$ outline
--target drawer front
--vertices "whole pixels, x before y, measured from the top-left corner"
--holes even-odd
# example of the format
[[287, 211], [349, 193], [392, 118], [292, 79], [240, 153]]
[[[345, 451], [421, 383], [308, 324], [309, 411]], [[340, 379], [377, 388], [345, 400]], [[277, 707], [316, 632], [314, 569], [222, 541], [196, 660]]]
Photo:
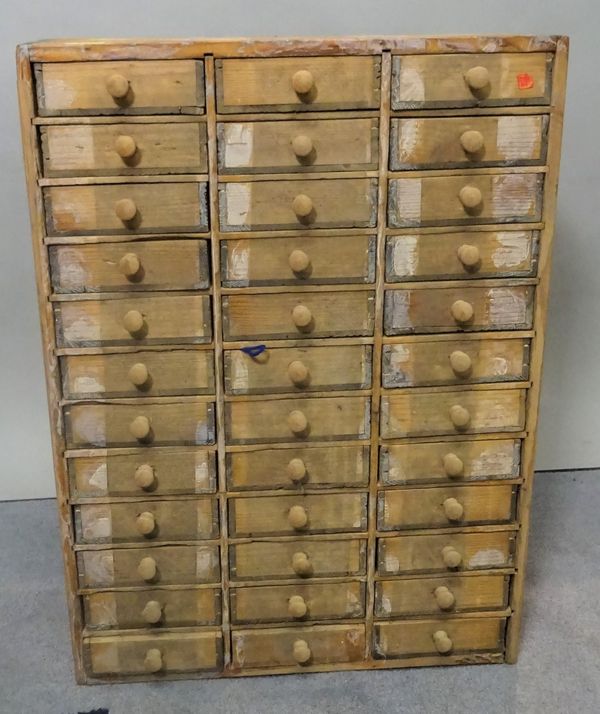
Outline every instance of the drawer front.
[[161, 241], [109, 244], [111, 243], [49, 247], [49, 255], [53, 291], [57, 293], [79, 293], [160, 290], [195, 290], [208, 288], [210, 284], [206, 241], [182, 240]]
[[307, 337], [369, 336], [373, 334], [374, 318], [374, 296], [372, 292], [359, 291], [339, 292], [255, 294], [251, 295], [239, 294], [226, 296], [222, 299], [224, 340], [261, 339], [285, 339]]
[[541, 221], [543, 177], [541, 173], [524, 173], [504, 174], [475, 174], [454, 176], [442, 175], [417, 178], [406, 178], [392, 179], [389, 183], [388, 224], [392, 227], [403, 227], [534, 222]]
[[354, 662], [359, 662], [365, 659], [365, 625], [334, 625], [332, 626], [315, 626], [308, 628], [285, 628], [242, 630], [232, 632], [233, 666], [238, 668], [307, 666]]
[[384, 331], [386, 335], [439, 332], [508, 330], [526, 330], [532, 328], [534, 291], [534, 286], [505, 284], [492, 287], [482, 288], [468, 286], [455, 288], [398, 289], [386, 291], [384, 301]]
[[359, 345], [353, 346], [317, 347], [269, 348], [256, 357], [252, 357], [241, 350], [228, 350], [224, 351], [225, 391], [229, 394], [252, 394], [282, 392], [300, 392], [357, 389], [366, 389], [371, 387], [371, 347]]
[[236, 123], [221, 123], [217, 124], [218, 140], [218, 162], [220, 173], [238, 173], [290, 171], [304, 172], [314, 170], [369, 170], [378, 168], [378, 119], [343, 119], [342, 120], [268, 121]]
[[552, 53], [495, 53], [491, 54], [453, 54], [398, 56], [393, 58], [392, 97], [392, 109], [403, 109], [452, 107], [548, 104], [550, 100]]
[[184, 296], [153, 297], [129, 296], [121, 299], [99, 300], [77, 300], [54, 303], [54, 312], [58, 347], [89, 347], [123, 345], [144, 345], [178, 343], [209, 343], [212, 338], [210, 297], [205, 294]]
[[544, 164], [546, 148], [547, 115], [523, 115], [525, 116], [419, 118], [391, 119], [391, 140], [390, 166], [392, 170], [402, 170], [436, 168], [455, 168], [477, 166], [481, 167]]
[[497, 340], [491, 339], [478, 340], [410, 342], [384, 345], [383, 350], [382, 380], [384, 388], [400, 388], [416, 386], [430, 386], [475, 383], [486, 383], [527, 380], [529, 372], [529, 340], [517, 338]]
[[351, 446], [310, 447], [309, 448], [261, 449], [226, 454], [226, 463], [228, 490], [238, 491], [256, 489], [296, 489], [303, 488], [360, 487], [368, 484], [369, 472], [369, 446]]
[[488, 232], [459, 232], [394, 236], [388, 238], [386, 250], [386, 281], [399, 282], [417, 280], [450, 280], [492, 277], [530, 276], [535, 274], [537, 266], [538, 233], [530, 231], [492, 231]]
[[365, 530], [367, 526], [367, 502], [368, 498], [366, 493], [348, 493], [342, 494], [304, 495], [263, 497], [241, 497], [229, 499], [229, 532], [234, 537], [282, 535], [291, 535], [309, 533], [351, 532]]
[[369, 439], [370, 433], [370, 398], [356, 397], [327, 398], [289, 399], [242, 402], [228, 402], [225, 406], [226, 428], [226, 437], [229, 444], [331, 440]]
[[150, 627], [192, 627], [216, 625], [220, 623], [220, 591], [212, 588], [176, 589], [165, 589], [156, 588], [142, 591], [112, 591], [92, 593], [82, 596], [87, 629], [107, 630], [116, 629], [144, 629]]
[[186, 449], [156, 448], [149, 453], [145, 448], [136, 453], [128, 454], [79, 457], [68, 459], [68, 470], [70, 481], [71, 498], [93, 498], [133, 496], [144, 497], [152, 496], [193, 494], [214, 492], [216, 487], [216, 457], [213, 451], [192, 448]]
[[458, 576], [380, 581], [375, 584], [375, 616], [381, 618], [390, 618], [417, 615], [438, 615], [442, 613], [480, 612], [504, 609], [507, 605], [509, 578], [503, 575], [478, 575], [473, 577]]
[[479, 570], [512, 567], [516, 534], [512, 530], [474, 533], [455, 533], [440, 535], [419, 535], [379, 538], [378, 543], [377, 563], [379, 575], [403, 575], [411, 573], [417, 573]]
[[255, 238], [246, 240], [230, 240], [221, 242], [222, 280], [225, 287], [239, 287], [273, 285], [298, 285], [352, 283], [373, 283], [375, 279], [375, 260], [376, 242], [374, 236], [338, 236], [332, 237]]
[[366, 563], [366, 540], [323, 540], [306, 539], [299, 541], [261, 541], [230, 545], [230, 577], [237, 581], [286, 578], [311, 578], [341, 576], [357, 576], [365, 573]]
[[154, 173], [207, 173], [207, 132], [205, 122], [173, 123], [54, 125], [40, 128], [40, 133], [44, 173], [47, 177], [79, 176], [132, 175]]
[[378, 530], [397, 530], [434, 527], [442, 528], [475, 525], [501, 524], [510, 522], [514, 516], [514, 507], [516, 495], [515, 487], [507, 484], [496, 484], [492, 485], [446, 486], [440, 488], [408, 489], [379, 492], [378, 497]]
[[525, 425], [525, 409], [526, 389], [501, 389], [495, 390], [415, 393], [411, 391], [382, 397], [381, 404], [381, 435], [383, 439], [472, 433], [489, 433], [507, 431], [522, 431]]
[[175, 401], [148, 402], [142, 405], [126, 403], [82, 403], [66, 406], [64, 411], [67, 447], [74, 448], [149, 446], [192, 445], [213, 444], [215, 439], [214, 407], [212, 403], [193, 399], [185, 402]]
[[217, 110], [222, 113], [264, 111], [299, 111], [379, 108], [380, 60], [374, 57], [299, 57], [216, 60], [217, 82]]
[[67, 186], [52, 186], [43, 189], [46, 218], [46, 228], [49, 236], [75, 235], [116, 234], [191, 232], [208, 231], [207, 186], [206, 182], [187, 182], [183, 183], [139, 183]]
[[289, 621], [293, 622], [330, 619], [346, 619], [361, 618], [365, 616], [365, 583], [353, 582], [319, 584], [320, 583], [300, 583], [292, 585], [261, 586], [232, 588], [230, 592], [231, 612], [232, 621], [237, 624], [246, 624]]
[[227, 182], [219, 185], [220, 222], [222, 231], [242, 231], [280, 229], [335, 228], [374, 227], [376, 223], [377, 197], [377, 181], [373, 179], [355, 179], [271, 180], [260, 180], [249, 182]]
[[204, 106], [204, 75], [202, 62], [191, 60], [143, 61], [74, 62], [44, 63], [37, 67], [37, 88], [38, 110], [41, 116], [56, 115], [191, 113], [202, 113]]

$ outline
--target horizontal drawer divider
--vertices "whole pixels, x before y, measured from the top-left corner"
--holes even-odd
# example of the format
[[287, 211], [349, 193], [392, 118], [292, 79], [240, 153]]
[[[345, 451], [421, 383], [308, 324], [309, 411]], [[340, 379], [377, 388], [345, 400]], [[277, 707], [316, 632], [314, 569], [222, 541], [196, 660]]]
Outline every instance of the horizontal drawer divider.
[[224, 295], [247, 294], [298, 293], [312, 293], [350, 291], [375, 291], [375, 283], [348, 283], [314, 284], [308, 283], [305, 285], [295, 285], [255, 286], [232, 288], [222, 287], [220, 292]]
[[210, 395], [204, 394], [196, 395], [183, 395], [161, 396], [135, 397], [103, 398], [96, 398], [96, 397], [73, 400], [59, 400], [59, 406], [68, 406], [76, 404], [98, 404], [121, 405], [137, 405], [146, 406], [154, 404], [166, 404], [173, 403], [196, 402], [209, 403], [214, 402], [216, 398], [214, 394]]
[[258, 444], [225, 444], [226, 452], [236, 452], [259, 451], [269, 449], [292, 449], [318, 447], [327, 447], [329, 448], [343, 446], [369, 446], [369, 441], [364, 439], [341, 439], [336, 441], [329, 440], [324, 441], [296, 442], [287, 442], [283, 443], [277, 442], [266, 442]]
[[219, 232], [216, 228], [213, 232], [213, 236], [221, 240], [264, 238], [291, 237], [289, 238], [300, 237], [306, 238], [315, 237], [325, 237], [330, 236], [334, 237], [360, 235], [373, 236], [377, 231], [377, 226], [367, 226], [369, 227], [353, 228], [349, 227], [341, 228], [312, 228], [300, 231], [297, 229], [287, 229], [235, 231]]
[[141, 549], [158, 548], [172, 546], [192, 546], [196, 547], [213, 546], [219, 546], [221, 543], [221, 538], [216, 538], [201, 540], [188, 540], [166, 541], [154, 542], [150, 539], [142, 542], [107, 543], [97, 544], [79, 544], [77, 543], [72, 545], [73, 550], [77, 552], [82, 551], [102, 551], [107, 550], [112, 551], [126, 549]]
[[[533, 222], [531, 223], [512, 223], [484, 224], [462, 225], [458, 227], [462, 233], [489, 231], [491, 232], [512, 230], [517, 231], [542, 230], [545, 226], [545, 222]], [[383, 229], [386, 235], [411, 235], [416, 233], [421, 234], [443, 234], [457, 231], [457, 226], [428, 226], [426, 227], [409, 227], [403, 228], [393, 227], [387, 227]]]
[[400, 171], [388, 171], [388, 178], [392, 179], [397, 178], [422, 178], [481, 175], [500, 174], [517, 174], [546, 173], [549, 168], [545, 165], [537, 166], [525, 166], [470, 168], [441, 169], [406, 170]]
[[228, 541], [230, 545], [236, 544], [238, 545], [259, 542], [267, 543], [296, 542], [337, 541], [353, 540], [366, 542], [367, 530], [348, 533], [350, 532], [339, 532], [315, 534], [303, 534], [299, 533], [288, 535], [245, 537], [233, 537], [229, 536]]
[[258, 394], [232, 395], [224, 395], [224, 402], [244, 402], [263, 401], [267, 400], [272, 401], [286, 399], [300, 399], [350, 397], [371, 396], [373, 390], [369, 389], [358, 389], [354, 390], [327, 390], [304, 392], [271, 393], [267, 392]]
[[333, 337], [294, 339], [271, 340], [239, 341], [223, 341], [223, 350], [239, 349], [248, 345], [263, 344], [268, 348], [287, 347], [335, 346], [354, 345], [372, 345], [374, 341], [374, 336], [369, 337], [355, 337], [339, 338]]
[[123, 175], [84, 177], [44, 178], [37, 179], [39, 187], [58, 186], [93, 185], [121, 184], [170, 183], [203, 183], [208, 181], [208, 174], [173, 174]]
[[136, 629], [92, 630], [85, 627], [82, 634], [83, 638], [135, 636], [146, 635], [155, 636], [163, 634], [182, 634], [200, 632], [222, 634], [221, 627], [213, 625], [208, 626], [180, 627], [151, 627]]
[[74, 245], [129, 242], [157, 240], [199, 239], [211, 240], [211, 232], [180, 232], [171, 234], [166, 239], [164, 234], [157, 233], [151, 234], [97, 235], [76, 236], [68, 235], [49, 237], [44, 238], [44, 245]]
[[465, 526], [456, 525], [456, 527], [436, 528], [415, 528], [400, 530], [380, 531], [376, 531], [376, 538], [382, 538], [404, 536], [431, 535], [451, 535], [471, 533], [511, 531], [516, 531], [520, 529], [520, 525], [514, 522], [495, 525]]
[[530, 105], [512, 106], [506, 105], [495, 107], [477, 107], [455, 108], [427, 109], [408, 109], [400, 111], [392, 111], [390, 115], [393, 118], [421, 118], [430, 117], [439, 118], [440, 116], [445, 117], [511, 115], [526, 115], [551, 114], [551, 107], [548, 105]]
[[[512, 613], [511, 607], [503, 609], [485, 610], [481, 611], [475, 610], [460, 612], [450, 612], [440, 611], [431, 615], [431, 620], [437, 621], [467, 619], [480, 618], [509, 617]], [[425, 621], [430, 621], [429, 618], [425, 619], [422, 614], [405, 614], [405, 615], [386, 618], [375, 615], [373, 620], [378, 623], [390, 623], [409, 620], [413, 623]]]
[[208, 590], [212, 589], [221, 590], [221, 584], [219, 580], [212, 583], [169, 584], [151, 583], [147, 583], [141, 586], [108, 586], [104, 588], [78, 588], [76, 592], [80, 595], [90, 595], [98, 593], [141, 593], [156, 590], [174, 591], [191, 590]]
[[528, 433], [527, 431], [515, 432], [495, 432], [475, 434], [442, 435], [427, 437], [422, 436], [416, 437], [409, 437], [389, 439], [379, 439], [380, 446], [390, 446], [396, 444], [413, 444], [439, 442], [446, 442], [465, 441], [465, 439], [472, 440], [507, 439], [523, 439], [527, 437]]
[[414, 334], [398, 336], [384, 336], [382, 340], [383, 344], [399, 344], [421, 342], [439, 342], [487, 340], [522, 339], [535, 337], [535, 330], [517, 330], [515, 331], [469, 332], [462, 332], [427, 334]]
[[117, 115], [107, 116], [82, 116], [46, 117], [36, 117], [32, 119], [32, 123], [39, 126], [52, 125], [83, 125], [106, 124], [161, 124], [165, 123], [169, 124], [174, 123], [206, 123], [207, 119], [205, 115], [180, 115], [176, 114], [152, 115]]
[[186, 446], [182, 445], [176, 446], [161, 446], [151, 447], [137, 446], [126, 447], [66, 449], [64, 452], [64, 458], [91, 457], [115, 456], [124, 455], [133, 455], [138, 454], [145, 457], [153, 453], [161, 453], [166, 454], [170, 451], [175, 451], [195, 449], [212, 452], [217, 450], [217, 444], [207, 444], [209, 445]]
[[[308, 487], [304, 487], [295, 491], [293, 489], [263, 490], [259, 490], [229, 491], [225, 494], [228, 499], [235, 498], [240, 498], [273, 497], [284, 496], [289, 498], [313, 495], [322, 496], [348, 494], [350, 490], [350, 487], [338, 487], [317, 489]], [[369, 492], [368, 486], [361, 486], [357, 487], [351, 487], [351, 492], [352, 494]]]
[[243, 622], [237, 623], [232, 620], [230, 624], [232, 630], [267, 630], [284, 628], [285, 629], [291, 629], [300, 628], [309, 634], [312, 627], [321, 627], [325, 625], [331, 625], [335, 626], [350, 625], [356, 626], [365, 623], [365, 616], [353, 618], [318, 618], [307, 620], [293, 620], [271, 621], [260, 623], [255, 622], [251, 623]]
[[50, 302], [98, 301], [115, 300], [143, 300], [146, 298], [161, 298], [212, 295], [212, 288], [198, 289], [184, 291], [180, 290], [149, 291], [145, 292], [141, 291], [132, 292], [124, 291], [120, 292], [78, 293], [70, 293], [52, 294], [49, 298]]
[[493, 485], [518, 485], [522, 483], [522, 477], [512, 478], [495, 478], [489, 477], [489, 478], [478, 480], [456, 479], [449, 479], [446, 481], [440, 481], [428, 483], [385, 484], [378, 481], [378, 491], [401, 491], [417, 489], [422, 490], [435, 488], [440, 489], [445, 489], [461, 487], [481, 487]]
[[392, 388], [388, 389], [382, 388], [380, 392], [382, 396], [394, 396], [408, 392], [412, 394], [428, 394], [445, 392], [482, 391], [487, 391], [491, 390], [500, 391], [508, 389], [526, 389], [531, 387], [531, 381], [516, 381], [514, 382], [501, 382], [466, 384], [460, 384], [444, 385], [432, 387], [412, 387]]
[[189, 502], [214, 498], [219, 495], [216, 491], [211, 492], [207, 491], [199, 493], [190, 492], [189, 494], [155, 494], [151, 492], [140, 492], [139, 496], [106, 497], [88, 498], [70, 498], [68, 502], [72, 505], [85, 505], [108, 504], [130, 503], [143, 502], [143, 503], [169, 501]]
[[272, 578], [256, 579], [247, 581], [240, 579], [229, 582], [229, 589], [271, 586], [285, 586], [294, 585], [305, 586], [313, 584], [317, 585], [336, 584], [342, 584], [352, 582], [367, 582], [367, 575], [342, 575], [340, 576], [334, 576], [318, 577], [310, 579], [292, 578], [284, 578], [276, 579]]
[[379, 178], [378, 170], [351, 170], [349, 171], [325, 171], [305, 172], [299, 175], [298, 173], [268, 173], [270, 172], [248, 174], [240, 173], [234, 174], [230, 173], [218, 175], [218, 183], [238, 182], [239, 181], [246, 182], [293, 180], [299, 180], [300, 178], [304, 181], [315, 180], [340, 179], [365, 178]]
[[[481, 288], [494, 287], [539, 285], [539, 278], [508, 278], [492, 278], [469, 280], [414, 281], [386, 283], [382, 286], [384, 290], [410, 289], [408, 290], [425, 289], [432, 290], [446, 288], [451, 288], [464, 289], [472, 287]], [[460, 331], [454, 334], [461, 334]]]
[[61, 356], [100, 355], [123, 354], [132, 354], [148, 352], [174, 352], [183, 350], [193, 352], [201, 351], [204, 352], [216, 349], [213, 342], [193, 344], [188, 343], [179, 345], [170, 343], [163, 345], [128, 345], [97, 347], [65, 348], [59, 348], [54, 351], [54, 355]]
[[323, 111], [310, 112], [303, 114], [299, 112], [284, 112], [238, 113], [216, 114], [216, 122], [223, 122], [274, 121], [278, 120], [282, 121], [319, 120], [328, 119], [333, 121], [341, 119], [364, 118], [379, 118], [380, 115], [379, 110], [365, 110], [347, 109], [347, 110]]
[[390, 575], [392, 574], [381, 575], [376, 572], [374, 575], [374, 581], [395, 581], [402, 580], [407, 581], [420, 579], [451, 578], [512, 575], [516, 572], [514, 567], [503, 567], [495, 569], [487, 569], [467, 570], [435, 572], [430, 571]]

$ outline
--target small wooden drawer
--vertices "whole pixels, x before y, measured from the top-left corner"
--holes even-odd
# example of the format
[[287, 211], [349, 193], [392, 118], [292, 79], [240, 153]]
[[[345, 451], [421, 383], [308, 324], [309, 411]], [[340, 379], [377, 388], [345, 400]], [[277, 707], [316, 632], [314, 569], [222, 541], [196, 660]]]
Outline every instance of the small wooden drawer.
[[210, 296], [206, 295], [187, 295], [152, 297], [126, 295], [122, 298], [101, 300], [78, 299], [53, 303], [58, 347], [96, 347], [122, 345], [145, 345], [179, 343], [209, 343], [212, 337]]
[[357, 576], [365, 573], [366, 563], [366, 539], [348, 540], [318, 540], [305, 538], [298, 541], [283, 541], [273, 540], [249, 542], [229, 545], [231, 579], [238, 581], [246, 581], [266, 579], [284, 579], [344, 576]]
[[503, 283], [483, 288], [471, 286], [455, 287], [396, 289], [386, 291], [384, 301], [384, 331], [386, 335], [398, 335], [416, 333], [434, 333], [466, 331], [521, 330], [532, 329], [535, 286]]
[[219, 123], [217, 127], [218, 135], [218, 160], [220, 173], [289, 172], [299, 172], [331, 170], [372, 170], [378, 168], [378, 119], [360, 119], [285, 121], [267, 121], [236, 123]]
[[380, 451], [380, 475], [382, 483], [392, 485], [412, 485], [451, 481], [455, 482], [506, 479], [517, 479], [520, 475], [520, 440], [493, 439], [489, 440], [456, 441], [452, 442], [395, 444], [383, 446]]
[[79, 584], [81, 588], [146, 587], [158, 585], [209, 583], [218, 583], [220, 579], [219, 548], [214, 545], [182, 546], [161, 546], [159, 547], [81, 550], [76, 553]]
[[539, 173], [497, 174], [441, 175], [418, 178], [403, 178], [393, 179], [389, 182], [388, 205], [388, 226], [401, 228], [405, 227], [504, 223], [527, 223], [541, 221], [543, 174]]
[[368, 439], [370, 435], [370, 399], [366, 397], [325, 397], [327, 398], [289, 399], [226, 402], [225, 407], [226, 437], [229, 444], [246, 444], [271, 442], [324, 441]]
[[68, 405], [64, 409], [66, 439], [68, 448], [84, 448], [146, 446], [201, 445], [214, 443], [215, 436], [214, 415], [214, 403], [192, 398], [185, 401], [165, 399], [160, 401], [150, 400], [145, 404], [119, 403], [80, 403]]
[[516, 535], [515, 531], [492, 531], [471, 533], [454, 533], [439, 535], [413, 535], [379, 538], [377, 555], [378, 573], [384, 576], [417, 573], [482, 570], [512, 567]]
[[153, 61], [108, 61], [44, 63], [36, 66], [38, 113], [43, 116], [57, 115], [124, 114], [161, 114], [202, 113], [204, 109], [204, 75], [202, 62], [194, 60], [179, 60]]
[[363, 487], [368, 484], [369, 472], [369, 447], [360, 445], [346, 446], [310, 447], [275, 449], [256, 449], [227, 453], [226, 458], [226, 467], [228, 490], [241, 491], [256, 489], [274, 489], [297, 490], [305, 487], [314, 488]]
[[207, 187], [206, 182], [191, 182], [93, 184], [73, 186], [51, 186], [43, 189], [47, 232], [48, 236], [134, 234], [188, 232], [202, 232], [208, 230]]
[[166, 675], [181, 673], [213, 672], [221, 669], [223, 656], [222, 635], [220, 631], [198, 631], [194, 632], [142, 634], [136, 635], [118, 635], [94, 636], [84, 639], [84, 653], [91, 675], [99, 677], [115, 675], [150, 676]]
[[203, 540], [218, 536], [219, 529], [216, 500], [209, 497], [183, 500], [159, 500], [116, 502], [101, 504], [74, 506], [74, 521], [77, 541], [81, 543], [113, 543], [154, 541]]
[[292, 585], [275, 585], [231, 588], [230, 592], [231, 614], [232, 621], [237, 624], [247, 624], [277, 622], [346, 619], [363, 618], [365, 614], [365, 584], [355, 581], [337, 583], [300, 583]]
[[356, 236], [327, 237], [257, 238], [242, 240], [228, 240], [221, 243], [222, 284], [226, 287], [239, 287], [277, 285], [299, 285], [349, 283], [373, 283], [375, 279], [375, 263], [376, 241], [374, 236]]
[[448, 486], [436, 488], [389, 490], [378, 493], [378, 522], [377, 526], [379, 530], [399, 530], [419, 528], [435, 528], [458, 527], [472, 525], [487, 525], [508, 523], [513, 519], [516, 494], [516, 488], [509, 484], [494, 484], [490, 485]]
[[219, 184], [220, 228], [224, 232], [279, 229], [338, 228], [372, 227], [376, 226], [377, 198], [377, 180], [367, 178], [289, 180], [259, 180], [248, 182], [230, 182]]
[[270, 348], [254, 357], [241, 350], [228, 350], [224, 351], [225, 390], [229, 395], [286, 392], [302, 392], [359, 389], [368, 389], [371, 385], [372, 350], [370, 346], [354, 345], [330, 347], [316, 347]]
[[130, 243], [112, 243], [60, 246], [50, 246], [49, 251], [52, 286], [54, 293], [93, 293], [123, 291], [174, 290], [197, 290], [209, 288], [210, 284], [207, 246], [206, 241], [184, 240], [148, 241]]
[[334, 494], [254, 497], [244, 497], [230, 498], [228, 502], [229, 514], [229, 533], [233, 537], [284, 535], [364, 531], [367, 526], [367, 494], [349, 492], [344, 494]]
[[417, 280], [449, 280], [497, 277], [524, 277], [534, 275], [537, 268], [538, 233], [534, 231], [490, 231], [486, 232], [458, 232], [393, 236], [387, 238], [386, 255], [386, 281], [391, 282], [401, 282]]
[[214, 452], [195, 448], [168, 448], [143, 449], [135, 453], [115, 455], [85, 456], [68, 459], [68, 470], [70, 481], [70, 493], [72, 499], [136, 496], [141, 497], [158, 497], [168, 495], [188, 495], [214, 492], [216, 487], [216, 458]]
[[400, 388], [418, 386], [431, 386], [476, 383], [488, 383], [527, 380], [529, 373], [529, 340], [518, 338], [498, 339], [409, 342], [383, 345], [382, 383], [385, 388]]
[[384, 619], [419, 615], [437, 615], [441, 613], [484, 612], [504, 609], [507, 605], [508, 595], [509, 577], [504, 575], [478, 575], [474, 576], [455, 576], [431, 578], [384, 580], [375, 583], [375, 617]]
[[171, 123], [77, 124], [43, 126], [40, 130], [44, 176], [51, 177], [125, 175], [148, 174], [207, 173], [206, 123], [194, 121]]
[[237, 668], [301, 667], [363, 661], [365, 657], [365, 625], [337, 625], [315, 626], [308, 628], [290, 628], [239, 630], [232, 632], [233, 666]]
[[213, 588], [180, 588], [174, 589], [155, 588], [146, 590], [94, 592], [83, 596], [83, 601], [86, 628], [93, 630], [132, 629], [211, 626], [219, 624], [221, 617], [221, 591]]
[[552, 54], [539, 52], [523, 53], [454, 54], [417, 55], [397, 56], [393, 58], [392, 95], [392, 109], [397, 110], [425, 108], [546, 104], [550, 103]]
[[223, 297], [222, 303], [224, 339], [232, 341], [258, 339], [285, 339], [307, 337], [369, 336], [373, 334], [374, 324], [374, 292], [350, 291], [255, 294], [236, 294]]
[[421, 118], [391, 119], [391, 138], [390, 169], [395, 170], [438, 168], [482, 167], [544, 164], [546, 148], [547, 115], [517, 115], [512, 116]]
[[225, 59], [216, 61], [217, 107], [220, 113], [275, 111], [296, 111], [358, 109], [379, 109], [380, 58], [365, 56], [341, 56], [337, 57], [292, 57]]
[[491, 390], [457, 391], [438, 391], [416, 392], [412, 390], [392, 395], [381, 397], [381, 436], [385, 439], [425, 436], [520, 431], [525, 428], [525, 411], [526, 389], [496, 389]]

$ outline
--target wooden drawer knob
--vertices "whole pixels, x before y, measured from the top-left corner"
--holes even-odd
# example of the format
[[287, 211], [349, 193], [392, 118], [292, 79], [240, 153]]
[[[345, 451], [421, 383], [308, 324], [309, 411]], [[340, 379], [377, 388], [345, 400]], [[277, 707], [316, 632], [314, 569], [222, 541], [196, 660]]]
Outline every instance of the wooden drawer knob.
[[464, 244], [458, 248], [457, 253], [458, 258], [464, 267], [470, 270], [474, 270], [480, 265], [481, 259], [480, 252], [476, 245]]
[[307, 474], [306, 466], [303, 460], [299, 458], [294, 458], [289, 461], [287, 468], [287, 472], [288, 476], [292, 482], [297, 483], [301, 483], [305, 478]]
[[296, 662], [301, 665], [305, 665], [311, 660], [312, 654], [307, 642], [304, 640], [299, 639], [294, 642], [293, 647], [293, 657]]
[[455, 597], [448, 587], [444, 586], [436, 587], [433, 594], [439, 609], [444, 610], [449, 610], [453, 608], [456, 602]]
[[434, 633], [432, 637], [437, 651], [441, 654], [446, 654], [450, 652], [453, 648], [453, 644], [451, 639], [445, 630], [439, 630]]
[[126, 159], [130, 158], [137, 152], [137, 146], [134, 138], [128, 135], [119, 135], [115, 141], [115, 151], [121, 158]]
[[130, 85], [128, 79], [120, 73], [111, 74], [106, 81], [106, 88], [110, 95], [115, 99], [122, 99], [128, 94]]
[[294, 250], [289, 254], [288, 262], [291, 269], [294, 273], [306, 273], [310, 266], [311, 265], [309, 256], [303, 250]]
[[138, 466], [134, 474], [134, 481], [139, 488], [145, 490], [150, 490], [156, 485], [156, 476], [153, 467], [148, 464], [143, 464]]
[[133, 419], [133, 420], [130, 424], [130, 432], [133, 437], [140, 441], [147, 440], [151, 433], [151, 424], [149, 418], [143, 415], [139, 415]]
[[464, 463], [455, 453], [450, 452], [443, 456], [443, 464], [444, 470], [448, 477], [455, 478], [462, 476], [464, 472]]
[[154, 600], [149, 600], [146, 604], [143, 609], [141, 614], [144, 621], [150, 624], [157, 624], [162, 619], [163, 613], [162, 607], [159, 602]]
[[455, 374], [460, 377], [466, 377], [472, 372], [472, 358], [466, 353], [459, 350], [455, 350], [450, 355], [449, 361], [452, 369]]
[[461, 188], [459, 192], [459, 199], [464, 207], [467, 211], [477, 209], [482, 203], [483, 198], [481, 191], [477, 186], [467, 185]]
[[312, 573], [312, 565], [307, 554], [303, 552], [295, 552], [292, 557], [292, 568], [297, 575], [301, 577], [309, 577]]
[[307, 430], [309, 425], [308, 420], [305, 414], [300, 410], [292, 410], [288, 416], [288, 425], [293, 434], [299, 435], [304, 434]]
[[450, 311], [452, 316], [456, 322], [461, 324], [468, 323], [474, 317], [474, 310], [472, 304], [463, 300], [456, 300], [452, 305]]
[[309, 136], [305, 135], [298, 135], [292, 139], [291, 143], [293, 151], [296, 156], [300, 158], [304, 158], [310, 155], [314, 148], [312, 140]]
[[469, 69], [465, 74], [465, 80], [468, 86], [473, 90], [478, 91], [483, 89], [490, 84], [489, 72], [486, 67], [476, 66]]
[[145, 536], [151, 536], [155, 530], [156, 526], [156, 521], [153, 513], [145, 511], [139, 514], [136, 519], [136, 528], [139, 534]]
[[302, 386], [307, 384], [309, 380], [309, 370], [304, 363], [298, 360], [293, 360], [288, 367], [288, 375], [292, 383], [298, 386]]
[[299, 304], [294, 307], [292, 311], [292, 319], [294, 323], [297, 327], [301, 329], [305, 329], [309, 327], [313, 320], [313, 316], [311, 311], [306, 305]]
[[152, 648], [147, 650], [144, 661], [144, 669], [149, 673], [156, 673], [160, 671], [163, 667], [163, 663], [161, 651], [156, 648]]
[[148, 582], [152, 581], [156, 578], [158, 570], [156, 562], [153, 557], [148, 556], [141, 559], [138, 565], [137, 570], [138, 575], [145, 581]]
[[308, 521], [308, 514], [305, 508], [299, 505], [293, 505], [288, 512], [288, 521], [291, 527], [295, 530], [301, 530], [307, 527]]
[[307, 605], [303, 597], [298, 595], [294, 595], [289, 599], [288, 606], [288, 612], [291, 617], [298, 619], [305, 617], [308, 611]]
[[462, 556], [453, 546], [447, 545], [442, 550], [442, 557], [443, 561], [447, 568], [455, 568], [459, 567], [462, 562]]
[[460, 502], [455, 498], [451, 497], [444, 500], [443, 505], [443, 509], [447, 519], [452, 522], [456, 522], [460, 521], [463, 517], [464, 513], [464, 508]]
[[144, 387], [148, 383], [150, 376], [148, 369], [145, 364], [140, 362], [132, 365], [128, 372], [128, 377], [133, 385], [139, 388]]
[[311, 72], [307, 70], [298, 70], [293, 74], [291, 82], [292, 83], [292, 87], [296, 93], [301, 95], [309, 93], [314, 88], [314, 78]]
[[123, 325], [126, 331], [133, 335], [139, 334], [144, 329], [145, 321], [142, 313], [136, 310], [130, 310], [123, 316]]
[[471, 416], [469, 412], [466, 408], [461, 405], [454, 405], [450, 407], [449, 413], [450, 419], [453, 425], [458, 429], [462, 429], [466, 428], [470, 424]]
[[129, 198], [124, 198], [118, 200], [115, 204], [114, 208], [116, 216], [123, 222], [128, 222], [133, 220], [137, 214], [137, 207], [134, 201]]
[[305, 194], [298, 194], [293, 200], [292, 204], [292, 208], [297, 217], [302, 218], [307, 218], [312, 212], [314, 208], [312, 199]]
[[121, 274], [128, 278], [133, 278], [138, 274], [141, 268], [141, 264], [138, 256], [134, 253], [128, 253], [123, 255], [118, 264], [118, 268]]
[[484, 138], [481, 132], [474, 130], [467, 130], [460, 135], [460, 143], [465, 152], [469, 154], [477, 154], [484, 148]]

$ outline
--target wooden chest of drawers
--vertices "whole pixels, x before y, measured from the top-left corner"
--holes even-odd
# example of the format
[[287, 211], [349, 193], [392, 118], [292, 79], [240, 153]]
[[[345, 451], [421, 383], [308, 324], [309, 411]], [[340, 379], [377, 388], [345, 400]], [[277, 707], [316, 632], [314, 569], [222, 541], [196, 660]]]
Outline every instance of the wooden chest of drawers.
[[377, 39], [93, 41], [38, 42], [18, 48], [19, 91], [72, 639], [78, 681], [132, 680], [515, 661], [519, 640], [568, 47], [566, 37], [396, 38]]

